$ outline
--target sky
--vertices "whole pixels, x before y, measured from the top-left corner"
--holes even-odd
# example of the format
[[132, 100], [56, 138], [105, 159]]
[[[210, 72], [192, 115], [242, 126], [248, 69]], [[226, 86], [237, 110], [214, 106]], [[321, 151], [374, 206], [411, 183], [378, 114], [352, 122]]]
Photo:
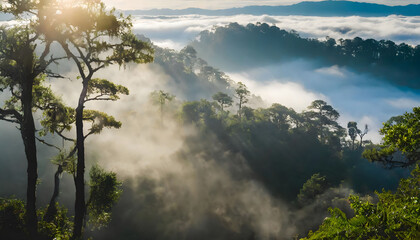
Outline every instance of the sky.
[[[240, 7], [252, 5], [289, 5], [297, 3], [303, 0], [237, 0], [179, 0], [176, 1], [172, 0], [156, 0], [152, 1], [144, 0], [102, 0], [109, 6], [113, 6], [118, 9], [125, 10], [143, 9], [142, 10], [157, 8], [165, 8], [180, 9], [192, 7], [210, 9], [221, 9], [235, 7]], [[397, 5], [420, 4], [420, 0], [352, 0], [359, 2], [365, 2], [381, 4], [392, 5]], [[319, 0], [310, 0], [313, 1], [321, 1]]]

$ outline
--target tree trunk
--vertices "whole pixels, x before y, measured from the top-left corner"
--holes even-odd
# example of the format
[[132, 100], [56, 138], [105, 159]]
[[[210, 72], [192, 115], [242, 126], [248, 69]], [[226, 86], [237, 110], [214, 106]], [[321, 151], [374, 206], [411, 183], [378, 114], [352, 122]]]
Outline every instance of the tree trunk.
[[[63, 172], [64, 170], [62, 165], [67, 163], [63, 163], [59, 165], [54, 176], [54, 189], [52, 197], [51, 197], [49, 205], [46, 213], [43, 219], [47, 222], [51, 222], [56, 214], [57, 212], [56, 204], [60, 189], [60, 176]], [[76, 151], [76, 147], [74, 147], [67, 157], [67, 159], [73, 156]]]
[[33, 117], [32, 112], [32, 96], [33, 78], [29, 77], [25, 77], [22, 83], [22, 96], [21, 98], [23, 110], [23, 120], [21, 124], [21, 134], [23, 141], [28, 165], [27, 168], [27, 191], [26, 214], [26, 222], [28, 231], [31, 237], [36, 238], [37, 232], [36, 198], [36, 187], [38, 175], [37, 174], [37, 158], [35, 134], [35, 126]]
[[56, 172], [54, 176], [54, 191], [52, 196], [46, 213], [44, 217], [44, 220], [47, 222], [51, 222], [53, 219], [57, 212], [56, 204], [58, 196], [59, 196], [60, 180], [59, 176], [63, 172], [63, 168], [62, 165], [59, 165]]
[[82, 235], [82, 231], [85, 214], [86, 210], [85, 197], [85, 185], [84, 181], [85, 163], [84, 139], [83, 128], [83, 114], [84, 102], [86, 97], [87, 91], [87, 86], [88, 80], [83, 80], [83, 88], [79, 98], [78, 108], [77, 106], [76, 111], [76, 124], [77, 138], [76, 142], [77, 152], [77, 165], [76, 174], [74, 178], [76, 190], [75, 209], [75, 213], [73, 234], [72, 239], [80, 239]]

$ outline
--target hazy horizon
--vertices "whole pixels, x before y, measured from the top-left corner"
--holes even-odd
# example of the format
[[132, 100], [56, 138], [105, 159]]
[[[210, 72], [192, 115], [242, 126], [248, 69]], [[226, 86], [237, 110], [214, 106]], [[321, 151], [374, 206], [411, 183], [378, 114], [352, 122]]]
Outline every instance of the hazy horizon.
[[[107, 5], [122, 10], [140, 10], [161, 9], [165, 8], [174, 9], [197, 8], [209, 9], [213, 10], [218, 9], [222, 9], [240, 7], [259, 5], [274, 6], [291, 5], [302, 2], [319, 2], [325, 0], [264, 0], [260, 1], [252, 0], [231, 0], [227, 1], [221, 0], [210, 1], [202, 0], [183, 0], [179, 1], [163, 0], [148, 1], [144, 0], [103, 0]], [[389, 0], [343, 0], [345, 1], [370, 3], [381, 4], [391, 6], [399, 6], [413, 4], [420, 4], [420, 0], [403, 0], [399, 1]]]

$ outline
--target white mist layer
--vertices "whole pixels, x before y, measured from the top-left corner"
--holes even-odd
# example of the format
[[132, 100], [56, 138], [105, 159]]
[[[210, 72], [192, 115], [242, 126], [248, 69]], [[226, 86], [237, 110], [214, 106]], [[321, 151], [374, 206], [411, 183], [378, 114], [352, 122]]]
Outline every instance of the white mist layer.
[[345, 68], [334, 66], [322, 68], [318, 68], [315, 62], [300, 60], [279, 64], [274, 64], [269, 66], [250, 69], [245, 72], [228, 73], [234, 81], [242, 81], [247, 84], [251, 91], [261, 96], [267, 104], [278, 103], [293, 108], [297, 111], [305, 110], [313, 100], [320, 99], [325, 100], [335, 108], [341, 115], [338, 121], [342, 127], [346, 127], [349, 121], [356, 121], [359, 128], [364, 128], [365, 123], [369, 125], [370, 130], [365, 138], [376, 143], [380, 142], [382, 138], [378, 131], [382, 126], [382, 122], [387, 121], [390, 117], [409, 112], [415, 107], [420, 105], [420, 90], [399, 88], [368, 75], [352, 72]]
[[232, 22], [236, 22], [242, 25], [259, 22], [277, 26], [282, 29], [289, 30], [295, 30], [303, 37], [323, 39], [328, 36], [337, 39], [341, 38], [346, 39], [352, 39], [355, 37], [392, 40], [397, 43], [404, 42], [408, 44], [416, 45], [420, 44], [420, 16], [409, 17], [393, 15], [385, 17], [362, 17], [358, 16], [344, 17], [326, 17], [304, 16], [274, 16], [264, 15], [260, 16], [246, 15], [224, 16], [182, 15], [180, 16], [134, 16], [134, 32], [143, 34], [151, 38], [154, 42], [163, 47], [170, 47], [179, 50], [179, 46], [184, 46], [196, 38], [199, 33], [204, 30], [211, 30], [216, 26], [224, 26]]

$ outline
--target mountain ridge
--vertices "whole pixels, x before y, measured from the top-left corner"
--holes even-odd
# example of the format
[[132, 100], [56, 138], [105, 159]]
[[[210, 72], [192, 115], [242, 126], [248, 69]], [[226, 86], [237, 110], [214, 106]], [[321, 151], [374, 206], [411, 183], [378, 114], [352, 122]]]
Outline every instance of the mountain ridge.
[[367, 3], [347, 1], [325, 1], [317, 2], [305, 1], [293, 5], [277, 6], [257, 5], [233, 8], [212, 10], [197, 8], [173, 9], [164, 8], [160, 9], [140, 10], [127, 10], [122, 12], [127, 14], [138, 15], [188, 15], [193, 14], [215, 16], [226, 16], [242, 14], [257, 15], [265, 15], [263, 14], [283, 16], [284, 15], [322, 16], [351, 16], [355, 15], [362, 16], [386, 16], [393, 15], [416, 16], [420, 16], [420, 4], [416, 4], [393, 6], [371, 3]]

